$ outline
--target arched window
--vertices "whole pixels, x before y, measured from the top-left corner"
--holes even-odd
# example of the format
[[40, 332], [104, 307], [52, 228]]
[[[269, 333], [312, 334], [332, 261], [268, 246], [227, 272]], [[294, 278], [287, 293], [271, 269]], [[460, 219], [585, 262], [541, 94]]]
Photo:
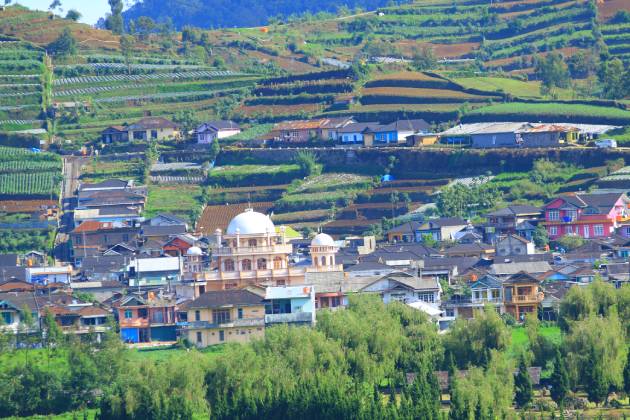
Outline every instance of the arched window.
[[322, 266], [326, 266], [326, 258], [327, 257], [323, 256], [321, 258], [321, 264]]
[[265, 258], [259, 258], [257, 261], [257, 268], [258, 270], [262, 270], [267, 269], [267, 262]]
[[283, 262], [281, 257], [275, 257], [273, 261], [274, 263], [274, 269], [282, 269], [283, 267]]
[[234, 261], [232, 259], [228, 259], [224, 261], [224, 271], [229, 272], [234, 271], [235, 267], [234, 265]]
[[257, 240], [255, 239], [249, 239], [248, 242], [248, 246], [251, 247], [256, 247], [257, 245]]
[[330, 266], [334, 265], [334, 261], [333, 257], [334, 258], [333, 256], [329, 256], [329, 264]]
[[241, 264], [242, 268], [242, 271], [251, 271], [252, 269], [252, 261], [249, 259], [244, 259]]

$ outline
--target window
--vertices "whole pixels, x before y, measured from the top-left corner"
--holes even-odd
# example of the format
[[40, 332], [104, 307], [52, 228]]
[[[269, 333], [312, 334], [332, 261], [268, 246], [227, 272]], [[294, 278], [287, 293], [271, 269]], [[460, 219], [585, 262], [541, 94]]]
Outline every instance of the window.
[[572, 221], [576, 219], [577, 217], [577, 212], [574, 210], [569, 210], [567, 211], [566, 212], [566, 217], [570, 219]]
[[200, 321], [201, 319], [200, 315], [200, 311], [198, 310], [196, 310], [195, 313], [195, 321]]
[[124, 312], [125, 319], [129, 319], [133, 318], [133, 311], [131, 310], [125, 310], [125, 314]]
[[223, 330], [220, 330], [219, 333], [219, 341], [224, 341], [225, 339], [225, 334]]
[[237, 313], [238, 311], [238, 319], [243, 319], [243, 308], [238, 308]]
[[548, 212], [548, 220], [552, 220], [553, 221], [558, 220], [560, 219], [560, 215], [558, 210], [551, 210], [549, 211]]
[[242, 271], [251, 271], [252, 269], [252, 263], [250, 259], [244, 259], [241, 264], [242, 268]]
[[549, 229], [549, 234], [552, 236], [556, 236], [558, 234], [558, 230], [557, 226], [550, 226]]
[[326, 265], [326, 258], [327, 257], [323, 256], [321, 258], [321, 265], [324, 266]]
[[330, 299], [330, 307], [336, 307], [340, 306], [340, 298], [338, 297], [333, 297], [331, 298]]
[[572, 226], [566, 226], [565, 230], [566, 232], [566, 234], [571, 234], [573, 233], [573, 229]]
[[584, 238], [589, 238], [590, 236], [590, 229], [588, 225], [584, 225]]
[[604, 229], [603, 225], [595, 225], [594, 228], [594, 236], [604, 236]]
[[248, 246], [251, 247], [256, 247], [257, 245], [257, 240], [255, 239], [249, 239], [248, 242]]
[[446, 316], [449, 317], [453, 317], [455, 316], [454, 309], [450, 308], [447, 308], [446, 311]]
[[151, 137], [152, 139], [156, 139], [158, 138], [158, 134], [157, 130], [151, 130]]
[[625, 227], [625, 232], [626, 236], [630, 236], [630, 227]]
[[406, 300], [406, 294], [404, 293], [392, 293], [391, 296], [391, 301], [402, 302], [404, 303]]
[[424, 302], [432, 303], [435, 302], [435, 294], [432, 292], [422, 292], [418, 293], [418, 299]]
[[197, 332], [196, 335], [196, 341], [198, 344], [202, 344], [202, 334], [201, 332]]
[[132, 136], [134, 140], [141, 140], [145, 139], [146, 136], [146, 132], [142, 131], [134, 131]]
[[279, 269], [283, 268], [283, 262], [281, 257], [275, 257], [274, 260], [274, 269]]
[[3, 322], [8, 325], [13, 323], [13, 319], [12, 314], [11, 312], [3, 312], [1, 313]]
[[223, 309], [219, 310], [213, 310], [213, 323], [217, 324], [226, 323], [230, 322], [230, 310], [228, 309]]
[[229, 272], [234, 271], [234, 261], [230, 259], [228, 259], [224, 261], [224, 271]]
[[267, 269], [267, 262], [265, 258], [259, 258], [257, 261], [257, 268], [258, 270], [262, 270]]
[[492, 289], [491, 293], [492, 295], [492, 299], [496, 299], [495, 300], [500, 298], [500, 290], [498, 289]]

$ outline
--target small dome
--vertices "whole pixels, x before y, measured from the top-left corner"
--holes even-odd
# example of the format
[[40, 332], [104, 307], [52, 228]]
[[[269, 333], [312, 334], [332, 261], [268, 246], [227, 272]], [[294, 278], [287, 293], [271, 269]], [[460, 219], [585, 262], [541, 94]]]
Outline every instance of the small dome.
[[324, 233], [320, 233], [315, 236], [311, 242], [311, 246], [335, 246], [335, 243], [333, 239], [330, 235]]
[[253, 211], [252, 209], [249, 209], [238, 215], [231, 220], [226, 231], [227, 235], [234, 235], [238, 233], [246, 235], [253, 234], [264, 234], [268, 232], [275, 234], [275, 226], [268, 216], [258, 212]]
[[199, 247], [195, 246], [193, 246], [189, 248], [186, 253], [189, 256], [201, 256], [203, 252], [202, 251]]

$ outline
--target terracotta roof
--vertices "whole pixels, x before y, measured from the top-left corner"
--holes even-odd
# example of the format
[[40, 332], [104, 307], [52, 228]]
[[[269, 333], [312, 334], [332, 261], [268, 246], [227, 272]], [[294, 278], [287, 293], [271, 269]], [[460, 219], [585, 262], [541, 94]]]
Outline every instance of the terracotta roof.
[[127, 127], [128, 131], [139, 130], [146, 130], [160, 128], [171, 128], [175, 129], [178, 128], [178, 125], [171, 121], [165, 118], [161, 117], [146, 117]]
[[32, 213], [43, 209], [52, 208], [57, 208], [59, 204], [55, 201], [47, 200], [2, 200], [0, 203], [0, 210], [6, 213]]
[[106, 310], [97, 306], [93, 305], [94, 306], [89, 306], [81, 308], [78, 312], [81, 316], [108, 316], [110, 313]]

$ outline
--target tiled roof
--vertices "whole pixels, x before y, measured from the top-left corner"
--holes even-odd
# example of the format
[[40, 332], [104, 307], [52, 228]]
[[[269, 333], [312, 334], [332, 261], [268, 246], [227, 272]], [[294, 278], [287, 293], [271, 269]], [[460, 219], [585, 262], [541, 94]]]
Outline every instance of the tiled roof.
[[146, 117], [131, 125], [128, 128], [129, 131], [138, 130], [144, 130], [164, 128], [171, 128], [175, 129], [178, 128], [178, 125], [171, 121], [165, 118], [161, 117]]
[[245, 290], [224, 290], [222, 291], [216, 291], [206, 292], [193, 301], [189, 302], [184, 309], [205, 308], [210, 308], [219, 307], [227, 305], [263, 305], [263, 298], [255, 293]]

